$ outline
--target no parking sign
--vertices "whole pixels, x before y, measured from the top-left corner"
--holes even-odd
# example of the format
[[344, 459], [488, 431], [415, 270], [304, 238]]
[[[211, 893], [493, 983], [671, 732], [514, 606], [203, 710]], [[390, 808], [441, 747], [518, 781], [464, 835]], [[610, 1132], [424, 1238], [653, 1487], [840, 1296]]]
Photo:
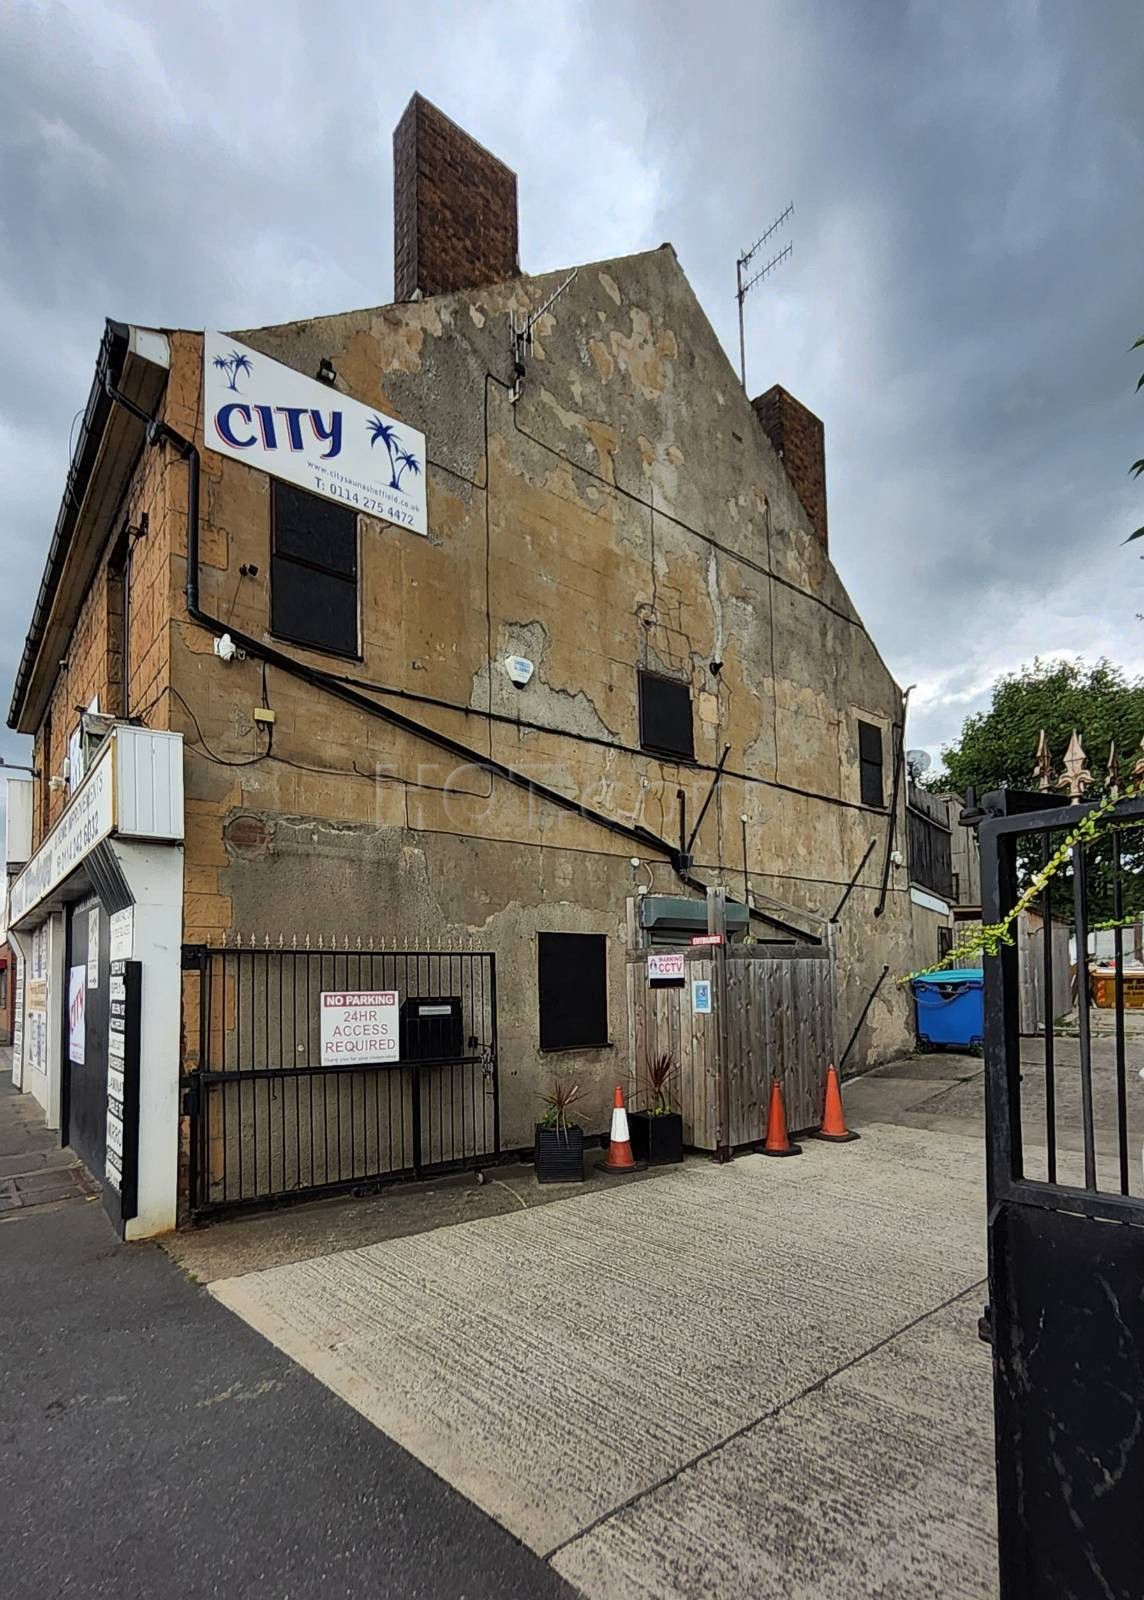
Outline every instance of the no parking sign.
[[400, 1058], [398, 991], [321, 992], [320, 1039], [322, 1065], [396, 1063]]

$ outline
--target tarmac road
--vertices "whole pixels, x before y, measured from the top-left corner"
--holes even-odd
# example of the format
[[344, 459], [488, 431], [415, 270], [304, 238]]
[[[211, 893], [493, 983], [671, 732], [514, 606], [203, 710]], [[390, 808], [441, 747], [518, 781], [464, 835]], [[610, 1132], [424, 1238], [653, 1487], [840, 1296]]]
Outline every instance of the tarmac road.
[[[566, 1600], [573, 1592], [554, 1571], [481, 1511], [223, 1307], [154, 1245], [119, 1245], [99, 1205], [67, 1177], [66, 1153], [50, 1150], [27, 1097], [13, 1092], [7, 1072], [0, 1076], [0, 1168], [11, 1204], [0, 1208], [0, 1437], [5, 1469], [0, 1504], [0, 1590], [6, 1600], [72, 1597], [275, 1600], [338, 1600], [351, 1596]], [[21, 1168], [39, 1180], [46, 1164], [53, 1184], [21, 1183]]]

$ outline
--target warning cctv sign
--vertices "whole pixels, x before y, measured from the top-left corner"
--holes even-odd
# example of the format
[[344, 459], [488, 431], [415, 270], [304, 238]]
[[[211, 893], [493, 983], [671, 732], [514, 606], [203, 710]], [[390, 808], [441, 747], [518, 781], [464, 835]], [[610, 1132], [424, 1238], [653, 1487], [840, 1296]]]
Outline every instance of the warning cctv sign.
[[399, 997], [397, 991], [367, 991], [363, 992], [321, 992], [320, 1035], [321, 1065], [396, 1063], [399, 1059]]

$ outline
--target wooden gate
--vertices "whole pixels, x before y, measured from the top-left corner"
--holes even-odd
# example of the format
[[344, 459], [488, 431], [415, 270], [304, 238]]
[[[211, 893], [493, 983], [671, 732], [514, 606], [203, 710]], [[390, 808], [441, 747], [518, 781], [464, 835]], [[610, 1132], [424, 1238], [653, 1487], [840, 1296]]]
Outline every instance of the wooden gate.
[[[834, 952], [826, 945], [731, 945], [712, 950], [704, 947], [682, 949], [685, 977], [681, 984], [652, 984], [647, 975], [648, 948], [629, 952], [627, 974], [633, 1103], [639, 1108], [645, 1062], [663, 1052], [670, 1052], [677, 1065], [674, 1096], [683, 1115], [685, 1144], [710, 1151], [758, 1141], [765, 1131], [766, 1101], [772, 1076], [781, 1079], [789, 1128], [797, 1132], [819, 1125], [826, 1069], [834, 1054]], [[711, 1011], [695, 1010], [695, 982], [710, 984]]]

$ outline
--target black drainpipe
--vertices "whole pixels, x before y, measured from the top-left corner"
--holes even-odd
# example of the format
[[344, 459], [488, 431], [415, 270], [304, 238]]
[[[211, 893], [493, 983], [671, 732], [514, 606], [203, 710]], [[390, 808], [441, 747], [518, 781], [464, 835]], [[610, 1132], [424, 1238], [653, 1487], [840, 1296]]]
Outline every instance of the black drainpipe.
[[649, 830], [620, 822], [594, 810], [441, 733], [367, 697], [336, 678], [308, 666], [214, 618], [200, 609], [198, 577], [199, 557], [200, 459], [196, 445], [159, 419], [151, 417], [115, 387], [109, 375], [105, 381], [107, 395], [145, 425], [148, 444], [170, 443], [186, 463], [188, 471], [187, 510], [187, 570], [185, 597], [190, 618], [220, 637], [226, 632], [245, 651], [349, 705], [432, 744], [479, 770], [483, 770], [608, 830], [667, 856], [678, 875], [682, 865], [678, 849]]

